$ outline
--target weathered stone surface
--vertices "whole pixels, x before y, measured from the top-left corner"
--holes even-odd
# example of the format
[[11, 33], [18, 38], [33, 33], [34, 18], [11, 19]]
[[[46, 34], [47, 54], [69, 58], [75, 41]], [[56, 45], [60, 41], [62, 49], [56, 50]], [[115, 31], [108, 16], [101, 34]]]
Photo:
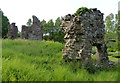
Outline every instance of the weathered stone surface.
[[84, 64], [89, 64], [91, 61], [91, 56], [92, 46], [96, 46], [97, 48], [97, 52], [99, 53], [97, 53], [99, 57], [99, 62], [102, 63], [108, 62], [108, 57], [106, 44], [104, 38], [105, 31], [104, 29], [105, 27], [103, 19], [103, 13], [102, 13], [98, 10], [96, 9], [98, 8], [96, 8], [92, 9], [92, 10], [81, 15], [73, 15], [69, 14], [63, 17], [62, 20], [61, 29], [63, 29], [66, 34], [64, 38], [66, 43], [65, 46], [65, 48], [63, 50], [63, 59], [67, 60], [68, 59], [81, 59]]
[[18, 29], [16, 25], [15, 27], [15, 23], [13, 23], [9, 25], [8, 28], [8, 38], [10, 39], [14, 39], [18, 38]]
[[21, 38], [24, 39], [28, 39], [29, 37], [30, 27], [23, 25], [22, 25]]
[[32, 16], [33, 20], [33, 24], [39, 25], [40, 24], [40, 20], [35, 16], [34, 15]]
[[42, 40], [43, 36], [43, 29], [42, 31], [43, 26], [40, 24], [40, 20], [35, 16], [32, 16], [33, 20], [33, 24], [31, 26], [27, 26], [23, 25], [22, 28], [21, 34], [21, 38], [24, 39], [37, 40]]

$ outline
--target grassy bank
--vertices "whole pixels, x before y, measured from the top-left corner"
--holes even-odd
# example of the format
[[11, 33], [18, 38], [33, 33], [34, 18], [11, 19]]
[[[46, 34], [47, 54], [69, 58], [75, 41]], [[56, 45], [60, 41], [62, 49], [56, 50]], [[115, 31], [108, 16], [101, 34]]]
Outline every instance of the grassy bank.
[[[80, 65], [80, 63], [64, 63], [62, 59], [62, 50], [64, 46], [63, 44], [57, 42], [49, 41], [37, 41], [27, 40], [23, 40], [17, 39], [19, 40], [3, 40], [2, 45], [3, 45], [2, 50], [2, 80], [5, 81], [117, 81], [118, 79], [118, 71], [117, 69], [106, 71], [98, 71], [93, 74], [88, 73], [87, 70], [83, 69]], [[116, 62], [118, 59], [117, 59], [112, 57], [110, 59], [112, 60], [113, 58]]]

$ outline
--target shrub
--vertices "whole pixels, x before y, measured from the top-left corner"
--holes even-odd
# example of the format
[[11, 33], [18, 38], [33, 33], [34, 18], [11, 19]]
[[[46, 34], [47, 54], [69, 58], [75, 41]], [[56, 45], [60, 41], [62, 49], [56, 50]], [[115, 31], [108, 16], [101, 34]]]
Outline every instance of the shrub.
[[87, 7], [82, 7], [80, 8], [73, 14], [77, 15], [81, 15], [85, 13], [86, 12], [87, 12], [91, 11], [92, 10], [87, 8]]

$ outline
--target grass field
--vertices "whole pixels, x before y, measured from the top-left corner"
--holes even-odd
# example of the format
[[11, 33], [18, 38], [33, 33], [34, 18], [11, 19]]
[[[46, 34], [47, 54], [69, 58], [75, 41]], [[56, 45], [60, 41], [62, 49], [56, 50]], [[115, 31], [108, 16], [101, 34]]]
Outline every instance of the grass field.
[[[101, 70], [103, 71], [98, 70], [93, 74], [88, 73], [86, 69], [83, 69], [83, 67], [81, 67], [81, 63], [67, 63], [63, 62], [62, 57], [62, 50], [64, 47], [64, 45], [60, 43], [51, 41], [44, 41], [26, 40], [20, 40], [22, 39], [14, 40], [7, 40], [7, 39], [2, 41], [2, 81], [117, 81], [118, 79], [118, 68], [120, 68], [120, 67], [116, 67], [115, 69], [109, 70]], [[110, 56], [110, 59], [116, 61], [114, 62], [118, 62], [118, 59]]]

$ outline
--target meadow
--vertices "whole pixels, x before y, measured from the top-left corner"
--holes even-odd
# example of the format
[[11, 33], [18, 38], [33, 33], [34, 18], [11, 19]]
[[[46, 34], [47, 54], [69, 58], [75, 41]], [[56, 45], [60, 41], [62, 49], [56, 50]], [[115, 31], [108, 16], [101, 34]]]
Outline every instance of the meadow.
[[[67, 63], [69, 62], [64, 62], [62, 58], [62, 49], [64, 48], [64, 44], [58, 42], [50, 41], [45, 41], [27, 40], [18, 39], [16, 40], [11, 40], [6, 39], [2, 40], [2, 81], [118, 81], [119, 74], [118, 72], [120, 68], [119, 66], [116, 66], [115, 68], [108, 70], [101, 70], [95, 69], [96, 72], [94, 73], [90, 73], [85, 69], [82, 66], [80, 62], [73, 62]], [[109, 55], [109, 59], [118, 63], [118, 58], [117, 58], [110, 56]], [[94, 57], [93, 58], [94, 60]]]

